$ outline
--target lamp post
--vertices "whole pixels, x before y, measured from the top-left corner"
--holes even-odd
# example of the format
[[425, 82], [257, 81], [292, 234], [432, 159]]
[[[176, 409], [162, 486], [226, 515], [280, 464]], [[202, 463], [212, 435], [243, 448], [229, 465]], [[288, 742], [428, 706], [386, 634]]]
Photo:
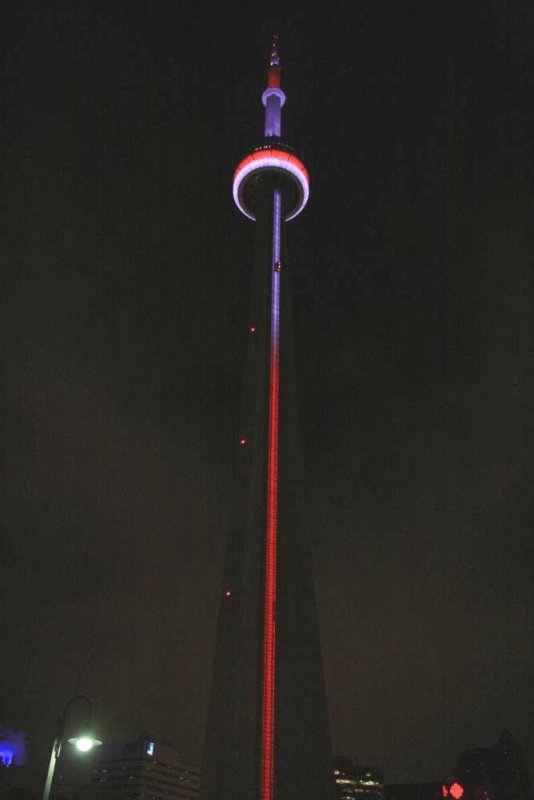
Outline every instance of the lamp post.
[[84, 695], [76, 695], [68, 701], [63, 712], [62, 716], [58, 718], [56, 725], [56, 731], [51, 753], [47, 776], [43, 793], [42, 800], [49, 800], [50, 791], [53, 779], [56, 764], [61, 752], [62, 747], [66, 716], [71, 706], [78, 700], [82, 700], [86, 703], [87, 711], [85, 726], [79, 736], [68, 739], [68, 742], [75, 745], [80, 752], [86, 752], [103, 743], [91, 736], [91, 728], [92, 706], [91, 701]]

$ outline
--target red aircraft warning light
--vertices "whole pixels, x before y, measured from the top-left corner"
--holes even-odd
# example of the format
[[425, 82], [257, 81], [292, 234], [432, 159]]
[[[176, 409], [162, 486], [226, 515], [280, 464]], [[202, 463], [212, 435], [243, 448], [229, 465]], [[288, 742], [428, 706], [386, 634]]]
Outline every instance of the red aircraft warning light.
[[443, 798], [447, 798], [449, 795], [455, 800], [459, 800], [463, 797], [464, 793], [464, 787], [457, 782], [453, 782], [450, 786], [443, 784], [442, 787], [442, 794]]

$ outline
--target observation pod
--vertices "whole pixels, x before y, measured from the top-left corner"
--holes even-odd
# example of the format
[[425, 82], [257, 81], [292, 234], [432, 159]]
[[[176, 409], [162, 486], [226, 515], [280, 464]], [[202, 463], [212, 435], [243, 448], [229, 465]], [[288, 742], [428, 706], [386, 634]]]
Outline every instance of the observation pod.
[[306, 205], [309, 197], [309, 176], [306, 168], [302, 162], [294, 153], [293, 148], [277, 139], [272, 139], [257, 146], [240, 162], [235, 171], [233, 181], [233, 197], [238, 208], [249, 219], [256, 221], [256, 196], [260, 186], [270, 177], [272, 188], [280, 189], [283, 205], [282, 211], [285, 222], [293, 219], [299, 215]]

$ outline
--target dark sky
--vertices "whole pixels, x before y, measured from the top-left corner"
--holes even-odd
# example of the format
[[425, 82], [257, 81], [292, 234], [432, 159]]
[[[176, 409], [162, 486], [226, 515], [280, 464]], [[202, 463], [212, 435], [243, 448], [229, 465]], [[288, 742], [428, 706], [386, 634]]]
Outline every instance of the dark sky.
[[262, 136], [262, 92], [271, 31], [279, 30], [287, 96], [283, 127], [312, 173], [312, 194], [306, 212], [291, 225], [288, 262], [292, 270], [302, 437], [333, 750], [380, 767], [388, 781], [436, 779], [449, 775], [458, 750], [494, 743], [505, 726], [518, 738], [534, 768], [533, 606], [533, 265], [534, 7], [529, 0], [460, 3], [399, 0], [326, 4], [320, 12], [278, 4], [222, 4], [214, 12], [196, 3], [19, 0], [5, 3], [1, 141], [4, 382], [4, 532], [2, 633], [4, 700], [0, 722], [28, 733], [30, 763], [45, 763], [56, 717], [70, 696], [82, 691], [94, 700], [100, 738], [134, 738], [142, 729], [175, 741], [187, 758], [200, 763], [219, 595], [254, 228], [232, 207], [231, 174], [241, 155]]

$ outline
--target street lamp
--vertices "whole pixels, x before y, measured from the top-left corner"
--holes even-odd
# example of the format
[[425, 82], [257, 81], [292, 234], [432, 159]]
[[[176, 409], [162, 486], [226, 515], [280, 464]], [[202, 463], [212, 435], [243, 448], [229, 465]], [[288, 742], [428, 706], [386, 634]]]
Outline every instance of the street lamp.
[[80, 752], [86, 752], [90, 750], [95, 746], [101, 745], [102, 742], [94, 738], [91, 734], [91, 727], [92, 705], [89, 699], [84, 695], [76, 695], [68, 701], [61, 717], [57, 720], [56, 731], [51, 754], [47, 776], [43, 793], [42, 800], [49, 800], [49, 796], [54, 774], [56, 763], [60, 755], [62, 747], [66, 716], [72, 704], [79, 700], [83, 700], [87, 706], [87, 713], [85, 727], [79, 736], [68, 739], [68, 742], [75, 745]]

